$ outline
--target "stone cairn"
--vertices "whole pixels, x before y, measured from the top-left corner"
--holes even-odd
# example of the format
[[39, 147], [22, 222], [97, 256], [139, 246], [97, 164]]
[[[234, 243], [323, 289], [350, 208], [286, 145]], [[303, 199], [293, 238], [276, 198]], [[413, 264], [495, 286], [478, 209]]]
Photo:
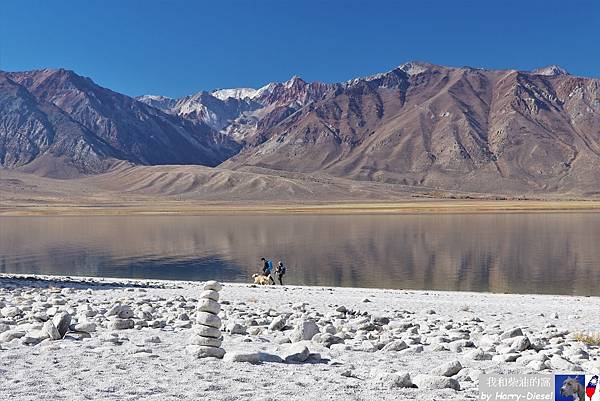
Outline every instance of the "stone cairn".
[[193, 330], [188, 351], [197, 358], [215, 357], [221, 359], [225, 355], [225, 351], [221, 346], [222, 342], [221, 327], [222, 322], [218, 315], [220, 311], [219, 296], [219, 292], [222, 288], [221, 284], [215, 281], [207, 281], [203, 287], [203, 291], [200, 295], [200, 299], [197, 306], [196, 317], [197, 324]]

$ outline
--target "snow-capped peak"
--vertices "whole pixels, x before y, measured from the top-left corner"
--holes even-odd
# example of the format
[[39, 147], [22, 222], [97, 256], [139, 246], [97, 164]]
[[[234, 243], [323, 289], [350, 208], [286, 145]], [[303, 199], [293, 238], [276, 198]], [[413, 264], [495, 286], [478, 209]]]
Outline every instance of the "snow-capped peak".
[[158, 95], [144, 95], [136, 98], [139, 101], [156, 108], [166, 111], [170, 109], [178, 102], [174, 99], [166, 96]]
[[214, 90], [211, 95], [221, 100], [225, 100], [229, 98], [243, 99], [248, 98], [254, 98], [257, 94], [257, 90], [253, 88], [231, 88], [229, 89], [222, 89]]
[[403, 64], [398, 67], [400, 69], [409, 75], [416, 75], [421, 73], [425, 71], [429, 68], [430, 65], [426, 63], [422, 62], [415, 61], [411, 61]]
[[557, 65], [551, 65], [546, 67], [545, 67], [534, 70], [533, 73], [540, 75], [550, 76], [569, 75], [568, 71], [567, 71], [563, 68]]

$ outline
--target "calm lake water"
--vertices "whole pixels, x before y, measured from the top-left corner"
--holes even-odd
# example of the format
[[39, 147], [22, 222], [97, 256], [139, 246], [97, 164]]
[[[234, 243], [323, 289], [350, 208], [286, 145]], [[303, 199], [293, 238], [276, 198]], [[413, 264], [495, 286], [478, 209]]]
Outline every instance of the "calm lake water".
[[216, 279], [226, 281], [249, 282], [251, 274], [259, 270], [259, 259], [263, 255], [276, 261], [282, 259], [288, 266], [287, 283], [302, 285], [346, 286], [529, 293], [600, 295], [600, 213], [555, 213], [509, 214], [498, 213], [469, 215], [354, 215], [349, 216], [305, 215], [252, 216], [64, 217], [0, 217], [0, 272], [195, 280]]

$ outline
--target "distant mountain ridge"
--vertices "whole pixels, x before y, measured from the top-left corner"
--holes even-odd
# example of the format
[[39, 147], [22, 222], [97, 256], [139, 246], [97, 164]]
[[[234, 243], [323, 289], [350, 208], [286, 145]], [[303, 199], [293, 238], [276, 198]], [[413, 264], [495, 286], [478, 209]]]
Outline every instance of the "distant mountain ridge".
[[[10, 120], [0, 131], [0, 164], [5, 167], [25, 169], [42, 156], [68, 157], [72, 165], [86, 173], [93, 173], [107, 168], [107, 160], [126, 160], [134, 164], [196, 164], [248, 171], [279, 171], [322, 174], [356, 180], [451, 190], [515, 194], [522, 192], [600, 194], [600, 80], [574, 76], [554, 65], [532, 71], [490, 70], [468, 67], [444, 67], [422, 62], [407, 62], [387, 72], [336, 83], [307, 82], [296, 76], [285, 82], [267, 84], [260, 88], [237, 88], [203, 91], [178, 99], [155, 95], [142, 96], [135, 99], [98, 87], [91, 80], [69, 73], [47, 70], [19, 73], [1, 73], [7, 81], [0, 90], [0, 120]], [[58, 142], [35, 123], [35, 109], [53, 105], [54, 111], [69, 121], [69, 136]], [[27, 124], [16, 125], [14, 113], [20, 110], [30, 118]], [[35, 149], [25, 149], [24, 143], [36, 143]]]

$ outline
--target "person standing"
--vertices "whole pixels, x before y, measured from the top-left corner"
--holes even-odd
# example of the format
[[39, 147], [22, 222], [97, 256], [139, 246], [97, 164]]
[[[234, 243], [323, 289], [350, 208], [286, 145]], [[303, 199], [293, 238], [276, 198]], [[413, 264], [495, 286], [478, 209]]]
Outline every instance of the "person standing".
[[286, 268], [283, 264], [282, 261], [279, 261], [277, 266], [276, 268], [276, 272], [280, 285], [283, 285], [283, 276], [284, 276], [286, 272]]
[[263, 263], [263, 274], [268, 277], [270, 283], [275, 284], [275, 281], [272, 275], [272, 270], [273, 266], [271, 261], [266, 259], [267, 258], [262, 257], [261, 260]]

